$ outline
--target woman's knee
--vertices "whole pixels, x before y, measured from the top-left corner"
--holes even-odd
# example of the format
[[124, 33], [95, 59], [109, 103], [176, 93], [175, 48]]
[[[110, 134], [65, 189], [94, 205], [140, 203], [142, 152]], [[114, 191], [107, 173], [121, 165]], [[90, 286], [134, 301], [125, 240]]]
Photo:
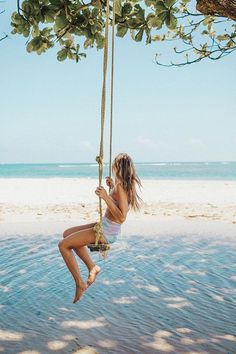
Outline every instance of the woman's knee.
[[63, 238], [65, 238], [70, 235], [69, 229], [66, 229], [63, 233]]
[[62, 241], [61, 239], [58, 243], [58, 247], [60, 251], [66, 248], [65, 245], [64, 238]]

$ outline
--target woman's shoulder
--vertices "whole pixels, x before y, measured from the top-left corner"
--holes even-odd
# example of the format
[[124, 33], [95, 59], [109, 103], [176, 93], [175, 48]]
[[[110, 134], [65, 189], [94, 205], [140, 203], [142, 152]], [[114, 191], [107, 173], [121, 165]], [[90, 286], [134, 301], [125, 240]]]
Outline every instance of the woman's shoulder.
[[114, 187], [114, 191], [119, 193], [120, 192], [125, 192], [125, 190], [121, 182], [120, 181], [116, 183]]

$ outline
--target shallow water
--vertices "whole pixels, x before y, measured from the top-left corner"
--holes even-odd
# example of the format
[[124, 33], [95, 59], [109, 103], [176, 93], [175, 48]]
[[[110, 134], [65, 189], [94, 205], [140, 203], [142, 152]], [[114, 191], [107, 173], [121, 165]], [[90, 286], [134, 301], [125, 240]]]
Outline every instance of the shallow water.
[[[94, 285], [89, 288], [79, 303], [72, 305], [74, 290], [72, 279], [59, 255], [57, 245], [60, 235], [47, 236], [43, 235], [27, 237], [22, 234], [0, 239], [0, 275], [1, 279], [0, 292], [0, 316], [1, 320], [0, 339], [0, 352], [9, 353], [22, 353], [30, 350], [34, 353], [70, 353], [89, 345], [99, 353], [113, 354], [120, 353], [215, 353], [236, 353], [236, 239], [226, 237], [221, 233], [213, 237], [203, 236], [199, 238], [194, 233], [190, 235], [160, 235], [153, 237], [131, 236], [115, 244], [107, 259], [103, 261], [98, 255], [92, 255], [102, 267], [102, 271]], [[82, 267], [82, 276], [87, 277], [86, 269]]]

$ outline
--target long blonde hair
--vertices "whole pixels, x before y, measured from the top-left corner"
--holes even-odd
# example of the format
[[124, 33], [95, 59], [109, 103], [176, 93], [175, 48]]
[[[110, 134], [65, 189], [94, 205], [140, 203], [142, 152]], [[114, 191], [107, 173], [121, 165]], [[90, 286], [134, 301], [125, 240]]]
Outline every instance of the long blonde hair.
[[132, 209], [136, 211], [141, 209], [140, 208], [142, 200], [139, 196], [137, 192], [136, 185], [140, 189], [142, 186], [141, 182], [136, 172], [134, 164], [131, 158], [128, 154], [124, 153], [119, 153], [115, 158], [112, 164], [112, 170], [114, 175], [118, 182], [120, 182], [123, 188], [127, 194], [128, 201]]

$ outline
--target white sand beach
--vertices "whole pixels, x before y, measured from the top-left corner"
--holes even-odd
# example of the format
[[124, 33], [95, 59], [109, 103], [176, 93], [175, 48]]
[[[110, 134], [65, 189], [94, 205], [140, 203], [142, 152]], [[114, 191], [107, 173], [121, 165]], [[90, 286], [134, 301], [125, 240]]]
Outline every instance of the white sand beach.
[[[71, 225], [90, 222], [98, 219], [98, 209], [97, 198], [94, 192], [97, 185], [97, 179], [67, 178], [2, 178], [0, 185], [0, 227], [16, 224], [24, 227], [24, 223], [64, 225]], [[221, 221], [236, 225], [236, 181], [188, 180], [142, 180], [143, 187], [141, 195], [143, 202], [141, 211], [137, 213], [131, 212], [125, 224], [126, 230], [134, 227], [139, 228], [145, 221], [145, 228], [155, 227], [156, 222], [163, 220], [167, 221], [176, 220], [180, 223], [185, 220], [212, 221]]]

